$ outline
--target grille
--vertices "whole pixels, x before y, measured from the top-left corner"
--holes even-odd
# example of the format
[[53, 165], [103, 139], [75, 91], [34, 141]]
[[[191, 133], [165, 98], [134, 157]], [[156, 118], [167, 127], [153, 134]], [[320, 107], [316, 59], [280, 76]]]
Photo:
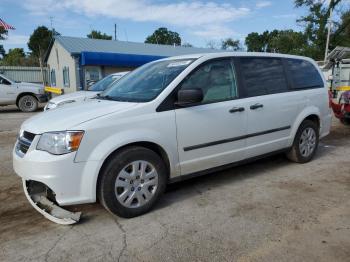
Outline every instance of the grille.
[[18, 137], [16, 149], [17, 154], [22, 157], [26, 154], [32, 142], [35, 137], [35, 134], [25, 131], [24, 131], [22, 135]]

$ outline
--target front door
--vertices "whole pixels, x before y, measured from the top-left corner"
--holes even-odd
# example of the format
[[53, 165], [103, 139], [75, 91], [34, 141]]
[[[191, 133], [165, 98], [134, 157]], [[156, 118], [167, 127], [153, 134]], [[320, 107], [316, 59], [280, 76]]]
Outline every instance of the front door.
[[4, 104], [5, 105], [9, 103], [13, 103], [16, 99], [16, 94], [17, 96], [16, 90], [16, 86], [6, 79], [1, 76], [0, 77], [0, 104]]
[[202, 88], [204, 94], [204, 98], [201, 104], [184, 108], [178, 108], [175, 110], [177, 129], [178, 148], [181, 171], [182, 175], [204, 170], [241, 160], [245, 158], [245, 140], [247, 113], [244, 102], [238, 99], [238, 89], [237, 89], [234, 65], [230, 58], [219, 59], [212, 60], [201, 65], [188, 75], [180, 85], [180, 89]]

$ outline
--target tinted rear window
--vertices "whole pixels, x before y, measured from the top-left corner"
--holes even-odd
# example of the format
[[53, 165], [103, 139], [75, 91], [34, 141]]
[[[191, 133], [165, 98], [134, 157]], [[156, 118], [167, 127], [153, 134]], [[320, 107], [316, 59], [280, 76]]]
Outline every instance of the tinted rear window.
[[307, 61], [298, 59], [286, 59], [286, 63], [290, 73], [293, 84], [293, 88], [295, 89], [299, 89], [314, 88], [323, 87], [324, 84], [322, 79], [318, 71], [315, 67], [314, 65]]
[[277, 58], [251, 58], [246, 57], [241, 59], [241, 63], [242, 73], [245, 84], [245, 93], [248, 97], [264, 95], [285, 92], [289, 89], [287, 83], [285, 76], [283, 65], [281, 59]]

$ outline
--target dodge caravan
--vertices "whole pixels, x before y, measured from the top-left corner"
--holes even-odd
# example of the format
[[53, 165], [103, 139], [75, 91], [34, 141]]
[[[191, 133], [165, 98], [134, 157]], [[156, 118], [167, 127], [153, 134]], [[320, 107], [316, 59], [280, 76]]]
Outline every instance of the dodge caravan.
[[40, 113], [24, 122], [13, 151], [13, 164], [15, 172], [22, 178], [25, 194], [34, 208], [53, 221], [64, 224], [71, 224], [79, 220], [80, 214], [67, 211], [59, 206], [99, 202], [112, 213], [124, 217], [134, 217], [149, 211], [164, 191], [167, 184], [182, 179], [211, 172], [278, 152], [285, 152], [289, 159], [298, 163], [306, 163], [314, 157], [320, 139], [330, 132], [331, 116], [326, 85], [324, 77], [313, 60], [303, 57], [286, 55], [254, 53], [214, 53], [208, 54], [180, 56], [155, 61], [144, 65], [125, 76], [97, 97], [84, 103], [73, 103], [64, 107]]

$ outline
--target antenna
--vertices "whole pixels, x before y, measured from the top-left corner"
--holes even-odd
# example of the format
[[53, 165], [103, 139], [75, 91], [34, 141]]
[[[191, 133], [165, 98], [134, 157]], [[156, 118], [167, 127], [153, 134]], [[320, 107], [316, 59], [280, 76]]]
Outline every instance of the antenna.
[[52, 36], [56, 35], [55, 34], [55, 31], [53, 25], [53, 21], [54, 17], [52, 16], [49, 17], [50, 21]]
[[117, 25], [115, 22], [114, 27], [114, 39], [116, 42], [117, 38]]

